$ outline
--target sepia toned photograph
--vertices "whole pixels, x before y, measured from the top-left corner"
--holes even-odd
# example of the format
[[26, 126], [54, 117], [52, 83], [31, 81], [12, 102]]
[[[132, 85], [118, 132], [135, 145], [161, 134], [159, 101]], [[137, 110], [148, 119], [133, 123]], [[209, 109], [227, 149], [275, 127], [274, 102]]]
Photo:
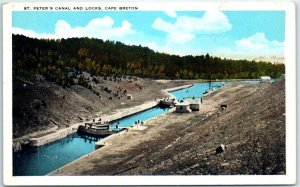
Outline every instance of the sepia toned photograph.
[[[107, 184], [107, 177], [167, 177], [192, 177], [194, 182], [183, 181], [183, 184], [206, 184], [206, 180], [199, 182], [203, 176], [208, 177], [207, 184], [219, 184], [213, 177], [224, 177], [224, 184], [235, 184], [234, 177], [246, 177], [262, 176], [261, 182], [236, 180], [237, 184], [267, 184], [265, 177], [271, 184], [290, 184], [294, 183], [296, 161], [294, 156], [295, 135], [291, 132], [296, 128], [295, 109], [295, 72], [295, 47], [291, 41], [295, 38], [293, 34], [295, 29], [292, 4], [287, 2], [275, 5], [270, 2], [257, 9], [257, 4], [233, 4], [232, 8], [211, 5], [175, 3], [79, 3], [13, 3], [3, 7], [9, 18], [4, 23], [10, 32], [5, 32], [7, 46], [5, 55], [8, 63], [4, 69], [10, 92], [6, 96], [11, 109], [5, 123], [5, 157], [8, 161], [4, 170], [8, 183], [19, 185], [27, 178], [33, 184], [42, 184], [43, 179], [50, 180], [49, 184], [86, 184]], [[99, 177], [94, 180], [76, 183], [70, 179], [64, 181], [59, 179], [73, 177]], [[154, 184], [145, 180], [137, 184]], [[41, 177], [34, 183], [32, 176]], [[173, 182], [163, 180], [163, 184], [173, 184]], [[277, 178], [273, 181], [266, 177]]]

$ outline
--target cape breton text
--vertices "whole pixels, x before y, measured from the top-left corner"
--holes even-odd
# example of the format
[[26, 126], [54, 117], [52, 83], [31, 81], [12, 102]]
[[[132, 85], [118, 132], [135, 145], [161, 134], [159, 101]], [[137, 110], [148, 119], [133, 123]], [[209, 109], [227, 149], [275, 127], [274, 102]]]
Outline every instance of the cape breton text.
[[138, 7], [116, 7], [112, 6], [102, 7], [96, 7], [91, 6], [83, 7], [79, 6], [79, 7], [59, 6], [55, 7], [33, 7], [33, 10], [54, 10], [59, 11], [59, 10], [63, 11], [74, 10], [82, 10], [99, 11], [104, 10], [113, 11], [116, 10], [114, 11], [126, 10], [124, 11], [133, 10], [138, 10]]

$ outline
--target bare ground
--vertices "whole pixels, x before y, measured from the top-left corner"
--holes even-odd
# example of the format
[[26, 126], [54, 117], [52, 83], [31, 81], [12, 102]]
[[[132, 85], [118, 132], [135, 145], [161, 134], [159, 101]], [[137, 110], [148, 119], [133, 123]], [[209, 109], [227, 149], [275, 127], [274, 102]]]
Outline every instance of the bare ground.
[[[105, 140], [106, 146], [56, 171], [51, 175], [216, 175], [249, 174], [285, 174], [285, 90], [284, 81], [280, 81], [275, 84], [237, 85], [226, 86], [204, 98], [204, 103], [201, 111], [187, 114], [168, 113], [149, 121], [144, 125], [148, 128], [135, 128]], [[227, 146], [227, 150], [220, 154], [216, 154], [215, 150], [221, 143]], [[228, 108], [223, 110], [219, 107], [221, 103], [228, 103]]]

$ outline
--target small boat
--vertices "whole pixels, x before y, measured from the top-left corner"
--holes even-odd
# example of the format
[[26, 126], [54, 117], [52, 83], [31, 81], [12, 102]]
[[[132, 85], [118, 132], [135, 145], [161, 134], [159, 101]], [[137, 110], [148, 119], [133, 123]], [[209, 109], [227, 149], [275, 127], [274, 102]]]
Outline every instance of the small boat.
[[112, 134], [115, 132], [109, 131], [109, 124], [101, 124], [101, 122], [93, 122], [91, 123], [85, 123], [84, 125], [80, 125], [77, 132], [80, 133], [86, 134], [94, 136], [107, 136]]
[[209, 91], [206, 91], [202, 93], [204, 94], [204, 95], [209, 93]]

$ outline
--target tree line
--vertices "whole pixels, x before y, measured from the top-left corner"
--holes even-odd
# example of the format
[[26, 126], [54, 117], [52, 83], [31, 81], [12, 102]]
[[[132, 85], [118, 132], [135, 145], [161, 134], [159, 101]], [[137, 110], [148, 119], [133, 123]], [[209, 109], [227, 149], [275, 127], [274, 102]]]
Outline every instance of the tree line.
[[56, 82], [61, 85], [69, 85], [73, 83], [73, 79], [70, 73], [77, 71], [87, 71], [93, 75], [106, 76], [119, 76], [126, 75], [151, 78], [170, 79], [254, 79], [264, 75], [270, 76], [273, 78], [277, 78], [286, 71], [284, 64], [274, 64], [267, 62], [258, 62], [243, 60], [222, 59], [218, 57], [209, 56], [209, 54], [196, 56], [187, 55], [182, 57], [177, 55], [172, 55], [153, 51], [147, 47], [131, 45], [131, 46], [118, 42], [113, 41], [89, 38], [75, 38], [54, 40], [52, 39], [35, 39], [26, 37], [22, 35], [13, 35], [12, 42], [13, 50], [13, 76], [21, 78], [28, 81], [34, 80], [39, 75], [43, 75], [47, 80]]

